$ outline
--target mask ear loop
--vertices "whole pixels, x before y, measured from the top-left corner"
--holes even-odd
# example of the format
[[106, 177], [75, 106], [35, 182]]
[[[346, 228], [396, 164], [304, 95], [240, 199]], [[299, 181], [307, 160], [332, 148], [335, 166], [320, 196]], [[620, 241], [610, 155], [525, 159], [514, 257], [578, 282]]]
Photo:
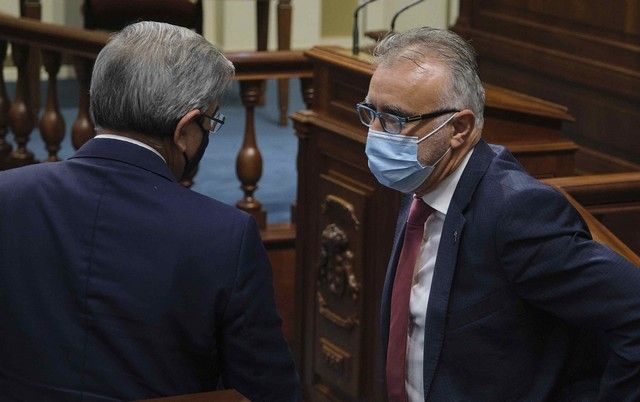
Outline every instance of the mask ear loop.
[[424, 166], [418, 161], [419, 166], [423, 168], [425, 168], [428, 166], [435, 168], [443, 159], [452, 149], [450, 146], [442, 155], [442, 156], [431, 165]]
[[[425, 168], [429, 166], [432, 168], [435, 168], [451, 150], [451, 146], [449, 146], [447, 150], [431, 165], [424, 166], [419, 162], [421, 161], [417, 160], [418, 164], [421, 168]], [[434, 134], [442, 128], [450, 121], [454, 118], [457, 113], [454, 113], [452, 116], [439, 126], [426, 136], [424, 138], [417, 141], [418, 144], [425, 139]]]
[[447, 124], [456, 116], [458, 112], [456, 112], [440, 125], [433, 130], [422, 138], [417, 141], [418, 144], [425, 140], [437, 132], [441, 129]]

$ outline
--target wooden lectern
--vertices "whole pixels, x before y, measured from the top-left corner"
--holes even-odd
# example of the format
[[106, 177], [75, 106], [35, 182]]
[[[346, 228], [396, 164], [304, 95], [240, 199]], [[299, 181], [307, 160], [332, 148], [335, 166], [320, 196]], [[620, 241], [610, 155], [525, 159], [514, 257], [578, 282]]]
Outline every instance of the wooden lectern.
[[[365, 98], [373, 68], [368, 55], [353, 56], [346, 50], [334, 47], [316, 47], [305, 53], [314, 65], [314, 101], [312, 110], [297, 112], [292, 117], [299, 142], [298, 158], [296, 311], [297, 352], [306, 399], [312, 401], [385, 401], [382, 382], [384, 365], [380, 358], [379, 307], [386, 268], [391, 249], [396, 219], [401, 195], [380, 185], [369, 171], [365, 154], [366, 130], [361, 124], [355, 112], [355, 104]], [[571, 119], [564, 107], [493, 86], [488, 85], [484, 137], [489, 142], [505, 144], [533, 175], [544, 178], [574, 174], [573, 155], [577, 148], [574, 143], [560, 136], [562, 123]]]

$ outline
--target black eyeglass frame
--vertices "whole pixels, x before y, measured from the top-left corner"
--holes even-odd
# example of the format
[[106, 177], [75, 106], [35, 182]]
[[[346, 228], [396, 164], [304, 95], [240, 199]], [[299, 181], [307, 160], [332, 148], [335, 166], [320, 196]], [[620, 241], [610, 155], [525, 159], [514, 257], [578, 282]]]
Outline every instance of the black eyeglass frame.
[[219, 110], [215, 110], [214, 116], [210, 116], [203, 112], [201, 112], [200, 117], [202, 118], [207, 117], [210, 121], [210, 129], [206, 130], [202, 125], [202, 120], [199, 124], [204, 131], [208, 131], [209, 135], [216, 134], [222, 127], [225, 123], [226, 118], [224, 114], [222, 114]]
[[[373, 109], [371, 105], [364, 102], [359, 102], [355, 107], [361, 123], [367, 127], [371, 127], [376, 118], [378, 118], [384, 131], [390, 134], [400, 134], [404, 128], [404, 125], [408, 123], [441, 116], [450, 113], [456, 113], [461, 111], [458, 109], [444, 109], [416, 116], [404, 117], [385, 112], [379, 112]], [[381, 118], [381, 116], [387, 116], [397, 120], [398, 124], [399, 130], [395, 131], [396, 130], [390, 131], [388, 130], [385, 122], [387, 118]], [[369, 123], [365, 122], [360, 111], [362, 108], [373, 115], [373, 117]]]

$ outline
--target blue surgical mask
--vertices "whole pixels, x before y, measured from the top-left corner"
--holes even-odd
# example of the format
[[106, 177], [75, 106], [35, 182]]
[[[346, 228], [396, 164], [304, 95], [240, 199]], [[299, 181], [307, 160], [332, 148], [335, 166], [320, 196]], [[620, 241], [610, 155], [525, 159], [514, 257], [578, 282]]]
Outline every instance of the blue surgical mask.
[[397, 134], [391, 134], [369, 129], [367, 139], [365, 152], [368, 158], [368, 165], [370, 170], [382, 185], [404, 193], [412, 193], [430, 176], [436, 166], [450, 150], [449, 148], [431, 165], [422, 165], [418, 160], [418, 144], [433, 135], [445, 126], [455, 115], [455, 114], [422, 138]]

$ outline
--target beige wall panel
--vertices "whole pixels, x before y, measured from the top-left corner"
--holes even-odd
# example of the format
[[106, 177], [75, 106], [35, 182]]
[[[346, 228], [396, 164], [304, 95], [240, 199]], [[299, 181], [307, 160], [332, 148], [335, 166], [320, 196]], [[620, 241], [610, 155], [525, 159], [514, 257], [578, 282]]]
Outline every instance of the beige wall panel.
[[321, 13], [321, 37], [344, 36], [348, 36], [352, 33], [353, 20], [352, 15], [353, 11], [357, 5], [357, 0], [322, 0]]

